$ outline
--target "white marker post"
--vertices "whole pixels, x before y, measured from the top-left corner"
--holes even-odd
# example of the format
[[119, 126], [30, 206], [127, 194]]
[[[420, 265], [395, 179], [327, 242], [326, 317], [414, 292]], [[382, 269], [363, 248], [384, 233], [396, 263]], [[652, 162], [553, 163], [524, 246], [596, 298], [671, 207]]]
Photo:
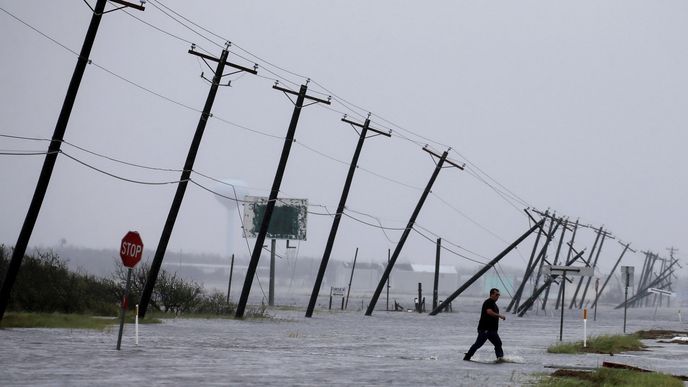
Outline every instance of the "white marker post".
[[587, 308], [585, 308], [584, 311], [584, 318], [583, 316], [584, 324], [584, 332], [583, 347], [586, 348], [587, 346]]
[[136, 304], [135, 327], [135, 344], [138, 345], [139, 343], [139, 328], [138, 324], [139, 312], [139, 306], [140, 305]]

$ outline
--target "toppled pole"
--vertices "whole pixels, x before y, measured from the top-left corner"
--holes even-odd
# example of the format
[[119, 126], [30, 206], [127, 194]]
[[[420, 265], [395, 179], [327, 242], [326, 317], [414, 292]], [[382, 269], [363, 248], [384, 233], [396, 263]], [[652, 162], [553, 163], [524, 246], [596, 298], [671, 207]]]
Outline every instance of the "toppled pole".
[[516, 247], [532, 233], [536, 229], [542, 227], [545, 220], [544, 218], [533, 226], [525, 233], [481, 269], [470, 279], [467, 281], [451, 295], [444, 300], [441, 304], [430, 313], [430, 315], [436, 315], [444, 309], [457, 297], [500, 260]]

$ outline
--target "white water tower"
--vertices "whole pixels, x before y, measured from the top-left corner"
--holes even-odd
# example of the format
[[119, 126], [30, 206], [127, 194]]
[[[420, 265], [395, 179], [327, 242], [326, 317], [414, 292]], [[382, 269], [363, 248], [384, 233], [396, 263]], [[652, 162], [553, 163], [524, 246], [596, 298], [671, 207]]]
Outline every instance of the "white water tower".
[[220, 181], [222, 182], [215, 182], [213, 190], [223, 196], [216, 195], [215, 197], [223, 204], [227, 211], [227, 226], [225, 236], [226, 237], [227, 255], [237, 254], [242, 251], [246, 252], [248, 251], [236, 242], [243, 239], [241, 225], [241, 220], [243, 208], [242, 202], [248, 193], [248, 189], [245, 182], [237, 179], [227, 178]]

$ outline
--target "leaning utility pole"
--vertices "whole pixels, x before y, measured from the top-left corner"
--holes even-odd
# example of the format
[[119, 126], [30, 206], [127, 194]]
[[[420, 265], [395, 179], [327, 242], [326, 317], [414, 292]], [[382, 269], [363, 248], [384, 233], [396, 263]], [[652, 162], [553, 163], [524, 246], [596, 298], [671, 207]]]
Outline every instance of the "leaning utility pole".
[[[97, 0], [87, 32], [70, 82], [38, 180], [27, 214], [16, 243], [13, 252], [0, 292], [0, 322], [9, 303], [10, 294], [14, 284], [42, 205], [61, 146], [80, 85], [87, 65], [90, 61], [89, 57], [98, 31], [99, 26], [107, 0]], [[143, 11], [145, 7], [120, 0], [112, 0], [112, 2], [121, 5], [121, 8], [129, 7]]]
[[289, 94], [297, 96], [296, 102], [292, 101], [294, 104], [294, 109], [285, 139], [282, 152], [273, 183], [260, 226], [259, 231], [248, 267], [242, 291], [235, 315], [238, 318], [242, 318], [245, 310], [254, 277], [261, 254], [264, 241], [267, 234], [272, 215], [274, 210], [292, 144], [294, 140], [295, 131], [297, 126], [301, 111], [304, 106], [305, 98], [314, 101], [309, 104], [319, 103], [330, 104], [330, 100], [324, 100], [307, 95], [307, 85], [309, 81], [308, 79], [305, 85], [301, 85], [299, 92], [294, 91], [281, 87], [276, 83], [272, 88], [283, 92], [289, 98]]
[[[597, 230], [597, 234], [591, 250], [586, 263], [586, 266], [590, 266], [590, 262], [595, 251], [600, 237], [602, 232], [602, 226]], [[584, 277], [581, 276], [569, 306], [570, 310], [576, 303], [577, 296], [579, 292], [583, 282]]]
[[[619, 257], [616, 262], [602, 286], [597, 292], [596, 297], [594, 301], [591, 305], [591, 308], [596, 306], [599, 298], [608, 283], [620, 262], [627, 250], [629, 250], [630, 243], [627, 243], [624, 247], [623, 251]], [[630, 249], [631, 251], [635, 253], [634, 249]]]
[[363, 124], [361, 124], [348, 120], [345, 116], [342, 121], [348, 123], [356, 130], [356, 127], [360, 127], [359, 139], [351, 162], [337, 209], [335, 214], [321, 262], [316, 278], [307, 309], [305, 317], [311, 318], [322, 282], [329, 260], [338, 228], [346, 203], [350, 188], [357, 165], [360, 153], [368, 132], [369, 131], [376, 133], [372, 136], [383, 135], [391, 138], [391, 133], [387, 133], [369, 127], [370, 123], [370, 113]]
[[[525, 286], [527, 279], [526, 274], [531, 270], [539, 242], [541, 237], [543, 233], [545, 233], [544, 229], [540, 228], [536, 237], [530, 257], [525, 270], [524, 276], [518, 288], [507, 307], [505, 312], [510, 312], [511, 310], [520, 298]], [[543, 220], [547, 220], [548, 211], [546, 211], [544, 217], [543, 215]], [[530, 217], [530, 215], [526, 210], [526, 212]], [[544, 225], [544, 221], [542, 222]], [[515, 306], [518, 307], [518, 305]]]
[[[568, 227], [568, 219], [564, 219], [564, 224], [562, 230], [557, 248], [555, 255], [554, 261], [553, 261], [552, 265], [557, 265], [558, 263], [560, 253], [563, 242], [564, 237]], [[541, 309], [546, 311], [546, 306], [548, 301], [549, 293], [551, 286], [551, 281], [550, 284], [546, 287], [544, 296], [543, 297], [542, 305]]]
[[159, 271], [161, 267], [169, 240], [181, 206], [197, 154], [207, 122], [211, 115], [211, 111], [222, 77], [229, 74], [222, 74], [226, 65], [237, 69], [234, 73], [242, 71], [257, 75], [256, 69], [247, 68], [227, 62], [229, 42], [227, 43], [219, 59], [194, 51], [195, 47], [193, 44], [188, 53], [202, 58], [207, 64], [207, 60], [217, 62], [217, 64], [208, 95], [192, 141], [190, 146], [173, 201], [170, 208], [148, 275], [141, 297], [139, 313], [141, 318], [145, 317]]
[[533, 232], [537, 228], [541, 228], [545, 221], [545, 217], [539, 221], [521, 236], [499, 254], [491, 261], [488, 263], [458, 289], [448, 297], [436, 308], [429, 315], [435, 315], [443, 310], [457, 297], [486, 272], [496, 264], [513, 249], [515, 248]]
[[[568, 243], [569, 248], [568, 250], [567, 257], [565, 262], [567, 266], [570, 260], [573, 249], [573, 244], [574, 244], [579, 222], [578, 218], [574, 225], [571, 239]], [[564, 290], [564, 286], [561, 286], [559, 288], [557, 299], [555, 305], [555, 310], [559, 308], [560, 303], [563, 310], [565, 301], [562, 299]], [[563, 285], [563, 281], [560, 283]]]
[[[594, 271], [595, 267], [596, 268], [599, 257], [603, 247], [604, 242], [607, 236], [612, 238], [607, 231], [603, 231], [602, 238], [593, 263], [592, 266]], [[587, 278], [587, 282], [582, 295], [579, 305], [579, 309], [583, 308], [586, 296], [592, 278], [591, 276]]]
[[[403, 233], [388, 264], [369, 304], [365, 316], [371, 316], [380, 294], [403, 247], [408, 236], [413, 228], [416, 219], [444, 163], [445, 162], [463, 171], [464, 167], [447, 159], [449, 149], [440, 156], [430, 150], [426, 146], [422, 149], [431, 155], [439, 158], [434, 171], [416, 207], [413, 212]], [[422, 301], [418, 300], [419, 304]]]

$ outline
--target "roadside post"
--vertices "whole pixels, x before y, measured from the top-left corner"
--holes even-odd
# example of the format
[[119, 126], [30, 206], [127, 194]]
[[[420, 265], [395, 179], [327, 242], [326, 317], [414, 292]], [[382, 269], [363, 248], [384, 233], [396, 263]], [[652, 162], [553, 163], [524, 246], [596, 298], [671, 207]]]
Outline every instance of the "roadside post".
[[[116, 350], [120, 350], [124, 324], [126, 310], [128, 305], [128, 297], [130, 288], [132, 271], [133, 267], [139, 262], [142, 256], [143, 248], [143, 243], [138, 232], [134, 231], [129, 231], [123, 238], [121, 242], [120, 255], [123, 265], [128, 268], [126, 286], [121, 305], [120, 318], [120, 324]], [[138, 328], [137, 330], [137, 344], [138, 342]], [[137, 318], [138, 316], [138, 304], [137, 306]]]
[[584, 308], [584, 312], [583, 316], [584, 326], [583, 324], [584, 329], [584, 333], [583, 346], [585, 349], [587, 346], [587, 308]]
[[621, 271], [625, 288], [624, 311], [624, 315], [623, 332], [625, 335], [626, 331], [627, 313], [628, 289], [629, 287], [633, 286], [634, 272], [634, 266], [621, 266]]
[[[578, 276], [593, 276], [594, 272], [593, 268], [588, 266], [569, 266], [549, 265], [543, 266], [543, 274], [551, 276], [561, 276], [562, 278], [561, 282], [562, 290], [562, 302], [560, 322], [560, 330], [559, 341], [563, 340], [564, 305], [565, 295], [565, 285], [567, 280], [566, 278], [567, 274]], [[586, 308], [585, 313], [587, 319], [587, 310]]]
[[596, 278], [595, 285], [595, 291], [596, 295], [594, 307], [594, 321], [596, 321], [597, 307], [597, 301], [599, 298], [599, 278]]

